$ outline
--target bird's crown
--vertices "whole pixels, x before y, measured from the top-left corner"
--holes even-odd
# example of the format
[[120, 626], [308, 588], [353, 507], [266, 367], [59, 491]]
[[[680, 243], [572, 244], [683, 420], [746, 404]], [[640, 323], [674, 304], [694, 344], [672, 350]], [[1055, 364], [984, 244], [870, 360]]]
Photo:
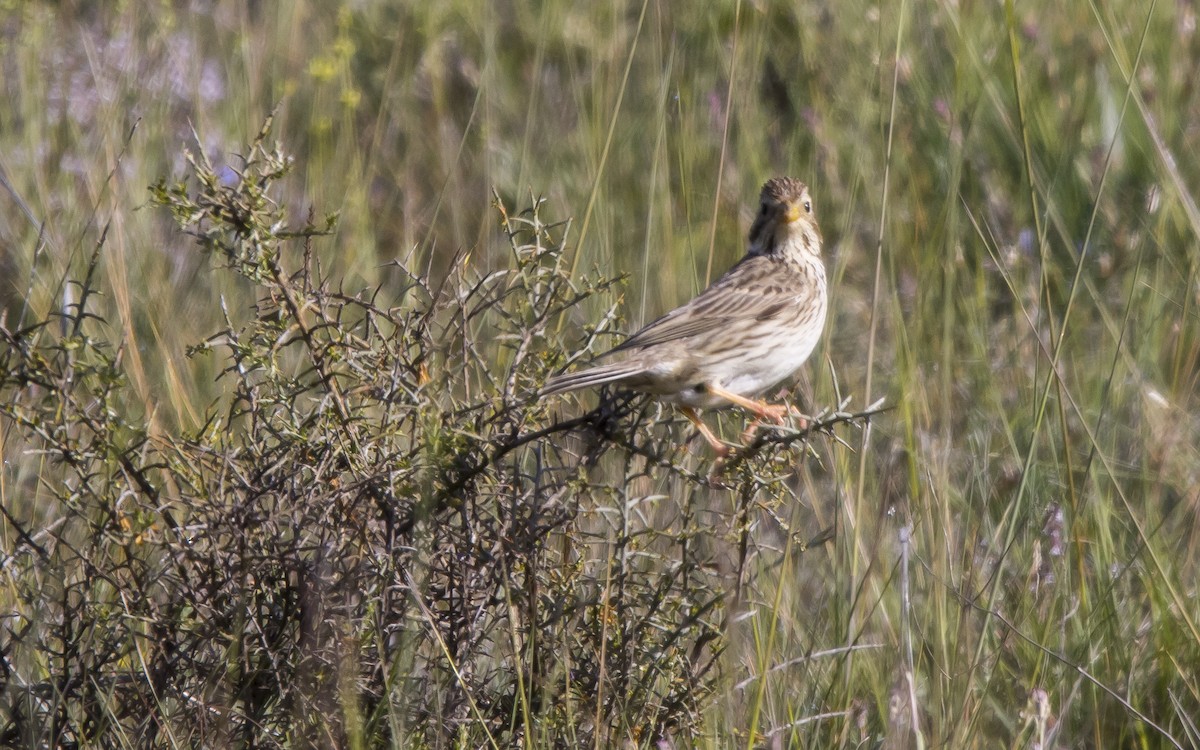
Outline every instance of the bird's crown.
[[797, 200], [808, 191], [807, 185], [799, 180], [791, 177], [775, 177], [766, 182], [763, 187], [761, 197], [763, 201], [781, 202]]

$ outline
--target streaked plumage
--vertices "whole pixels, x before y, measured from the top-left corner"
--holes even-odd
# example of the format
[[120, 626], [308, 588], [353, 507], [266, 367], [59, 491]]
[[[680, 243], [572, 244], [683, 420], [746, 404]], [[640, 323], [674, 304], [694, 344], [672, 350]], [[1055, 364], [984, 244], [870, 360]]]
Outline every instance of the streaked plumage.
[[759, 211], [750, 229], [747, 255], [694, 299], [642, 328], [602, 357], [616, 357], [613, 362], [549, 378], [542, 396], [608, 383], [651, 394], [680, 405], [715, 447], [723, 446], [695, 416], [694, 408], [719, 408], [735, 403], [763, 418], [779, 419], [787, 409], [752, 399], [790, 376], [809, 358], [823, 331], [827, 308], [826, 279], [821, 256], [821, 238], [806, 185], [792, 178], [773, 178], [762, 187]]

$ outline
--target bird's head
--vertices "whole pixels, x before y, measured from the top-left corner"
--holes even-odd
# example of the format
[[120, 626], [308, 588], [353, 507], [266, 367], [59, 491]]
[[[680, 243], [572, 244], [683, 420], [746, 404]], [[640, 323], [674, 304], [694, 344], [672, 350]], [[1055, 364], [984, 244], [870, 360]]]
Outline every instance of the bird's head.
[[801, 181], [788, 177], [777, 177], [768, 181], [762, 188], [758, 212], [750, 230], [748, 254], [753, 255], [765, 255], [791, 257], [800, 260], [805, 255], [819, 257], [821, 249], [821, 235], [817, 223], [808, 187]]

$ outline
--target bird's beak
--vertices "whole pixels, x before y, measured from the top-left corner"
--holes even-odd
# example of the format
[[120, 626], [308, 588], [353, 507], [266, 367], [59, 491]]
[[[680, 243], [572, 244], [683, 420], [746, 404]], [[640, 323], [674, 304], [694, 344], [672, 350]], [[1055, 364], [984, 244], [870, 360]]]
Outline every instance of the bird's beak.
[[789, 202], [784, 217], [785, 222], [790, 224], [799, 220], [802, 214], [803, 209], [799, 202]]

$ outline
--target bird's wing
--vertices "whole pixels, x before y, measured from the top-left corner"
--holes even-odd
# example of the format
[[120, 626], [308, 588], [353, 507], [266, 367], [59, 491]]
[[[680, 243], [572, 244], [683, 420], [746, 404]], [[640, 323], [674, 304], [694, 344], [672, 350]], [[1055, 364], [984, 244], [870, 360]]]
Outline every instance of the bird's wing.
[[694, 299], [647, 325], [611, 351], [614, 352], [644, 347], [691, 337], [723, 329], [737, 321], [768, 320], [803, 303], [803, 296], [811, 291], [803, 288], [786, 288], [782, 285], [772, 283], [775, 262], [763, 257], [745, 258]]
[[635, 378], [645, 372], [645, 366], [637, 362], [617, 362], [575, 372], [560, 374], [549, 378], [539, 395], [544, 396]]

